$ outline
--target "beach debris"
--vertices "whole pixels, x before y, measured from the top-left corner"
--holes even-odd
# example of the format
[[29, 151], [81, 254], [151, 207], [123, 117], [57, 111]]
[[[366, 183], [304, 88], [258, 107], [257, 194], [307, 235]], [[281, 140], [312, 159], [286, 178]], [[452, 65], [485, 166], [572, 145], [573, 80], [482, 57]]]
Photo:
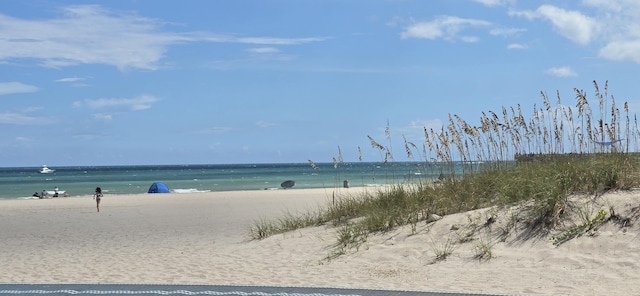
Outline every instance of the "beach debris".
[[291, 180], [288, 180], [281, 183], [281, 187], [285, 189], [287, 189], [291, 188], [295, 185], [295, 181]]

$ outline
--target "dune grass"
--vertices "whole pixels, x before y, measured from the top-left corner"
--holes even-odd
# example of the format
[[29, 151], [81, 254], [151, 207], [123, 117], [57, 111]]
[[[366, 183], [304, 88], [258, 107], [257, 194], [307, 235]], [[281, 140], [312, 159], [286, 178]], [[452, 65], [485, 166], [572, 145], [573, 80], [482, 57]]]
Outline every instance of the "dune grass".
[[[425, 129], [422, 153], [417, 145], [404, 139], [407, 157], [412, 158], [417, 152], [427, 163], [438, 164], [442, 172], [440, 180], [409, 185], [401, 184], [381, 189], [374, 193], [336, 198], [323, 210], [299, 216], [288, 215], [276, 221], [256, 221], [250, 228], [250, 238], [262, 239], [272, 235], [306, 227], [329, 224], [340, 227], [337, 236], [339, 251], [335, 254], [343, 254], [346, 248], [358, 248], [369, 234], [389, 231], [400, 226], [428, 222], [433, 215], [441, 216], [494, 206], [525, 205], [522, 211], [523, 223], [532, 231], [553, 229], [563, 217], [569, 196], [573, 194], [599, 195], [609, 190], [623, 190], [637, 187], [640, 180], [640, 165], [637, 150], [639, 132], [636, 117], [629, 114], [628, 104], [624, 102], [623, 117], [612, 96], [608, 97], [608, 83], [604, 94], [600, 93], [598, 84], [594, 81], [595, 95], [598, 101], [597, 108], [591, 108], [584, 91], [576, 89], [576, 109], [562, 105], [558, 95], [557, 106], [552, 106], [546, 94], [542, 93], [543, 108], [534, 107], [533, 116], [528, 120], [523, 116], [520, 106], [502, 109], [500, 113], [483, 112], [478, 126], [471, 125], [458, 116], [449, 116], [449, 124], [438, 131]], [[385, 162], [394, 160], [390, 146], [383, 146], [368, 135], [373, 148], [381, 151]], [[482, 259], [492, 257], [489, 243], [480, 244], [477, 256]], [[435, 244], [441, 257], [447, 257], [450, 247]], [[585, 218], [587, 228], [602, 220], [602, 212], [595, 219]], [[570, 232], [560, 240], [573, 238]], [[334, 167], [340, 165], [334, 157]], [[386, 136], [390, 137], [388, 126]]]

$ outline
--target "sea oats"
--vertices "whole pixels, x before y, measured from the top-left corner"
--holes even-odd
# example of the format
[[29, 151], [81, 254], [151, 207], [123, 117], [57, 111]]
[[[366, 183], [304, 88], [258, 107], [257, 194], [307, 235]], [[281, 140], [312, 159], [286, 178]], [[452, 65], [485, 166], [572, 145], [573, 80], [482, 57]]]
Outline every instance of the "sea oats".
[[385, 147], [380, 144], [376, 141], [370, 136], [368, 134], [368, 139], [369, 139], [372, 146], [374, 148], [384, 151], [385, 149]]
[[318, 168], [317, 166], [313, 161], [309, 159], [308, 162], [312, 168], [312, 169], [317, 170]]
[[[425, 142], [430, 151], [433, 151], [435, 149], [430, 139], [430, 135], [425, 126], [424, 130], [424, 134]], [[431, 131], [432, 132], [433, 132], [432, 128]]]
[[412, 159], [412, 157], [413, 155], [405, 136], [403, 134], [402, 138], [403, 136], [404, 145], [407, 156], [407, 158]]
[[385, 130], [385, 135], [387, 139], [390, 139], [391, 137], [390, 126], [388, 118], [387, 120], [387, 124]]
[[546, 93], [542, 92], [541, 91], [541, 95], [543, 98], [543, 103], [545, 107], [547, 112], [550, 113], [551, 111], [551, 106], [547, 96]]

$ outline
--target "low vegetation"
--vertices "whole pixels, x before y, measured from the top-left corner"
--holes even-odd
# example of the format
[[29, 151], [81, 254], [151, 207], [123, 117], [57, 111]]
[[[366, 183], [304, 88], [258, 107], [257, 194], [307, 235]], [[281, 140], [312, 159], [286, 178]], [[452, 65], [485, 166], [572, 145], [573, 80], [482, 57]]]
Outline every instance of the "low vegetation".
[[[531, 119], [524, 118], [520, 106], [502, 109], [500, 113], [482, 112], [479, 126], [469, 124], [457, 115], [449, 116], [449, 124], [438, 131], [425, 129], [423, 148], [405, 139], [405, 151], [410, 159], [417, 153], [429, 163], [439, 165], [440, 178], [419, 183], [393, 185], [370, 194], [335, 198], [324, 210], [299, 216], [289, 215], [274, 221], [256, 221], [250, 228], [251, 239], [262, 239], [272, 235], [310, 226], [329, 225], [338, 227], [336, 249], [332, 256], [338, 256], [350, 249], [356, 249], [367, 240], [368, 235], [390, 231], [400, 226], [411, 225], [414, 232], [418, 223], [431, 223], [434, 216], [441, 216], [489, 207], [505, 207], [518, 205], [520, 210], [512, 220], [521, 224], [533, 235], [553, 229], [564, 219], [570, 196], [578, 194], [596, 196], [610, 190], [623, 190], [637, 187], [640, 179], [640, 165], [637, 152], [639, 131], [636, 117], [629, 114], [628, 104], [624, 102], [622, 115], [613, 97], [608, 95], [606, 84], [604, 93], [600, 93], [598, 84], [594, 82], [597, 108], [591, 108], [584, 91], [576, 89], [576, 108], [562, 106], [559, 95], [555, 106], [551, 105], [546, 94], [542, 93], [543, 108], [534, 107]], [[559, 245], [602, 223], [607, 215], [607, 211], [598, 211], [595, 217], [583, 212], [583, 223], [554, 238]], [[445, 243], [431, 242], [437, 259], [442, 261], [455, 249], [448, 238]], [[475, 258], [488, 261], [492, 256], [490, 238], [477, 244]], [[373, 148], [381, 150], [384, 162], [393, 161], [391, 150], [368, 136]], [[334, 166], [341, 165], [334, 158]]]

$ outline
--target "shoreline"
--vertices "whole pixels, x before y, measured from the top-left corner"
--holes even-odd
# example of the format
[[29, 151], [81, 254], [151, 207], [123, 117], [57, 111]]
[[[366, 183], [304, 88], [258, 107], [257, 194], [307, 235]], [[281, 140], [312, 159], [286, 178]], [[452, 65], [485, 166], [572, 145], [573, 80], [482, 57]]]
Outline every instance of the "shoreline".
[[[611, 224], [598, 229], [596, 235], [578, 237], [560, 246], [555, 246], [547, 237], [525, 240], [515, 238], [504, 241], [483, 234], [456, 245], [452, 255], [441, 261], [434, 260], [435, 252], [448, 242], [466, 237], [468, 226], [496, 214], [495, 231], [513, 214], [507, 210], [484, 209], [447, 216], [433, 223], [421, 223], [415, 228], [401, 227], [386, 233], [371, 234], [359, 250], [348, 250], [344, 255], [328, 259], [335, 250], [339, 228], [326, 225], [296, 230], [257, 241], [248, 239], [248, 226], [261, 219], [277, 219], [283, 215], [315, 210], [326, 205], [332, 198], [358, 194], [367, 188], [341, 188], [340, 190], [312, 189], [215, 192], [182, 194], [168, 193], [161, 194], [107, 195], [102, 200], [100, 213], [95, 213], [95, 202], [89, 197], [60, 198], [37, 202], [16, 199], [0, 201], [0, 260], [3, 264], [0, 283], [93, 283], [182, 284], [325, 287], [417, 291], [463, 291], [471, 293], [570, 295], [596, 294], [621, 295], [640, 294], [640, 237], [640, 224], [624, 228]], [[610, 204], [622, 215], [635, 212], [640, 191], [609, 193], [597, 200], [603, 206]], [[472, 258], [474, 250], [482, 240], [490, 241], [494, 257], [484, 263]]]
[[[364, 192], [369, 191], [374, 191], [397, 185], [383, 184], [367, 184], [363, 185], [350, 185], [346, 188], [342, 186], [330, 187], [300, 187], [292, 188], [270, 187], [259, 189], [246, 189], [224, 190], [206, 190], [184, 189], [171, 189], [171, 193], [158, 193], [164, 195], [168, 194], [183, 195], [219, 193], [228, 193], [239, 192], [250, 193], [266, 191], [308, 191], [321, 190], [335, 192], [354, 190], [360, 190]], [[0, 198], [0, 202], [7, 200], [41, 200], [56, 199], [92, 197], [92, 194], [82, 194], [76, 195], [67, 193], [67, 196], [63, 196], [53, 197], [49, 195], [45, 198], [41, 198], [33, 196], [10, 197]], [[110, 196], [145, 196], [150, 194], [146, 192], [130, 193], [113, 193], [108, 190], [103, 189], [103, 193]], [[413, 184], [405, 184], [410, 186]]]
[[[332, 164], [326, 163], [317, 164], [318, 168], [314, 169], [307, 163], [290, 163], [247, 165], [232, 164], [228, 165], [164, 165], [142, 166], [130, 165], [118, 166], [50, 167], [57, 170], [52, 174], [42, 174], [33, 169], [21, 168], [0, 168], [1, 173], [0, 199], [31, 198], [34, 192], [40, 193], [46, 190], [51, 194], [55, 186], [71, 195], [91, 195], [97, 185], [110, 194], [145, 194], [152, 183], [158, 181], [163, 182], [173, 191], [193, 192], [280, 189], [284, 181], [293, 180], [297, 183], [292, 189], [303, 189], [343, 187], [343, 181], [349, 180], [351, 187], [368, 187], [383, 186], [400, 182], [414, 182], [431, 176], [431, 169], [417, 163], [396, 163], [390, 166], [378, 167], [376, 162], [359, 162], [357, 163], [345, 163], [337, 170]], [[419, 171], [420, 175], [406, 174]]]

